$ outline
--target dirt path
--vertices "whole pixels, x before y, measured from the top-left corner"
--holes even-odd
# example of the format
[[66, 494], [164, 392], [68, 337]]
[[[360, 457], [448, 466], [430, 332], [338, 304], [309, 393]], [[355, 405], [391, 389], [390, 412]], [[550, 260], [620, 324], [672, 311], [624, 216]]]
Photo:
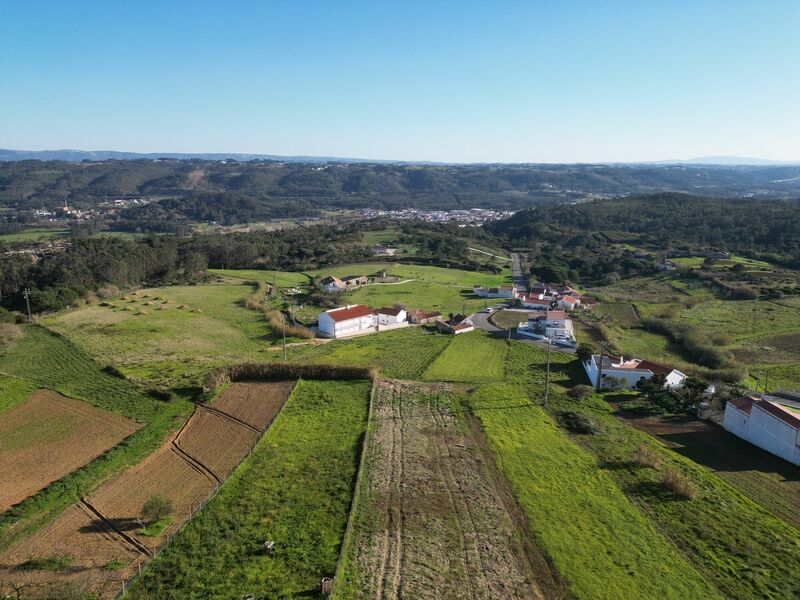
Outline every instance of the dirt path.
[[523, 542], [528, 533], [519, 530], [494, 479], [454, 394], [445, 386], [383, 380], [375, 396], [365, 459], [353, 522], [355, 534], [344, 551], [348, 571], [337, 574], [336, 597], [378, 600], [431, 600], [462, 599], [479, 600], [545, 598]]

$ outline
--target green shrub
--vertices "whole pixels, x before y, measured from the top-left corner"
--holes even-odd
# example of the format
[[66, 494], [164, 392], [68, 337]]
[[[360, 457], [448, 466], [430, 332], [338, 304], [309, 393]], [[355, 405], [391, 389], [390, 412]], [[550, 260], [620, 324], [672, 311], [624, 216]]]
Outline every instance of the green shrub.
[[584, 414], [571, 411], [562, 411], [557, 414], [557, 420], [561, 426], [574, 433], [591, 435], [599, 432], [600, 430], [596, 423], [590, 418]]

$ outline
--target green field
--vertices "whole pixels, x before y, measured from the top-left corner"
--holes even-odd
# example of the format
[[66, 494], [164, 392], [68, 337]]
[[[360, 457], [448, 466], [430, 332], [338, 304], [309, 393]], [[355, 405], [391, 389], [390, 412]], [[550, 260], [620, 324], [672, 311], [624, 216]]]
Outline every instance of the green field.
[[49, 326], [89, 352], [101, 364], [112, 364], [127, 375], [154, 385], [165, 387], [198, 386], [205, 372], [216, 366], [249, 360], [269, 360], [265, 355], [269, 346], [277, 341], [259, 312], [245, 308], [240, 302], [253, 291], [251, 286], [233, 283], [196, 286], [175, 286], [142, 290], [123, 299], [117, 298], [108, 301], [109, 306], [95, 305], [59, 314], [45, 321]]
[[485, 300], [475, 296], [472, 292], [473, 285], [495, 286], [510, 282], [510, 271], [507, 266], [502, 273], [497, 275], [437, 267], [396, 263], [380, 263], [376, 262], [332, 267], [300, 273], [248, 270], [213, 270], [218, 274], [250, 280], [273, 282], [279, 287], [292, 287], [307, 286], [313, 278], [322, 278], [328, 275], [343, 277], [350, 275], [369, 275], [384, 272], [389, 276], [399, 277], [400, 283], [370, 284], [341, 296], [340, 304], [361, 303], [376, 307], [402, 304], [408, 308], [419, 308], [439, 311], [445, 314], [451, 312], [472, 312], [485, 306]]
[[502, 381], [504, 376], [506, 355], [508, 351], [507, 343], [503, 341], [492, 340], [482, 332], [477, 331], [455, 336], [447, 347], [430, 365], [423, 374], [422, 379], [429, 381], [466, 382]]
[[[368, 408], [369, 383], [363, 382], [320, 381], [301, 381], [250, 457], [229, 479], [218, 494], [151, 564], [130, 590], [128, 597], [170, 599], [240, 598], [248, 594], [276, 600], [301, 597], [316, 598], [315, 587], [322, 576], [333, 576], [346, 527]], [[276, 541], [275, 555], [267, 556], [260, 547], [267, 539]]]
[[66, 228], [31, 228], [18, 233], [0, 234], [0, 242], [22, 242], [41, 241], [59, 239], [69, 237], [70, 233], [70, 229]]
[[529, 404], [527, 397], [516, 386], [483, 386], [470, 397], [470, 403], [480, 420], [490, 444], [497, 456], [498, 466], [508, 479], [529, 520], [530, 525], [543, 549], [550, 555], [557, 569], [568, 580], [575, 597], [589, 600], [722, 598], [630, 502], [605, 472], [599, 469], [593, 457], [570, 440], [541, 408]]

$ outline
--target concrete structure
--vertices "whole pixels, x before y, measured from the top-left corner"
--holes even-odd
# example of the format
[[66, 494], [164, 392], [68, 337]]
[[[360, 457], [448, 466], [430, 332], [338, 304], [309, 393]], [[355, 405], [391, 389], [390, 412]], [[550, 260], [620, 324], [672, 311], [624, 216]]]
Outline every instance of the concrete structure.
[[320, 284], [325, 291], [329, 293], [338, 293], [342, 292], [346, 289], [346, 285], [343, 281], [338, 278], [334, 276], [329, 276], [321, 280]]
[[360, 276], [352, 275], [341, 278], [347, 289], [354, 288], [368, 284], [368, 278], [365, 276]]
[[763, 395], [762, 397], [752, 396], [727, 401], [722, 425], [725, 429], [759, 447], [796, 465], [800, 465], [800, 402], [772, 395]]
[[470, 320], [465, 320], [458, 323], [451, 323], [441, 320], [437, 320], [436, 323], [437, 327], [441, 332], [456, 335], [469, 332], [474, 330], [474, 325]]
[[400, 308], [391, 308], [383, 307], [374, 311], [377, 325], [396, 325], [402, 323], [407, 323], [407, 314], [405, 310]]
[[436, 311], [426, 311], [419, 309], [413, 310], [408, 313], [408, 319], [411, 324], [422, 324], [434, 322], [442, 316], [440, 312]]
[[321, 336], [332, 338], [339, 338], [376, 331], [376, 322], [373, 309], [359, 304], [329, 310], [320, 314], [318, 320], [318, 331]]
[[541, 294], [530, 294], [519, 296], [521, 307], [526, 308], [540, 310], [547, 310], [551, 308], [553, 304], [558, 298], [554, 296], [549, 296], [539, 293]]
[[581, 302], [579, 298], [569, 295], [565, 295], [560, 297], [556, 304], [557, 307], [562, 310], [573, 311], [579, 306]]
[[518, 334], [536, 339], [540, 339], [547, 338], [556, 343], [563, 345], [572, 346], [576, 344], [572, 320], [567, 317], [565, 311], [561, 310], [548, 310], [542, 312], [530, 314], [527, 322], [521, 323], [517, 330]]
[[[641, 359], [630, 359], [626, 360], [622, 357], [615, 357], [608, 355], [604, 355], [602, 365], [602, 387], [608, 389], [635, 389], [637, 383], [641, 380], [651, 379], [655, 375], [663, 375], [665, 379], [664, 387], [671, 388], [680, 387], [687, 376], [678, 370]], [[596, 387], [600, 370], [600, 355], [594, 355], [582, 364], [592, 384]]]
[[370, 250], [373, 254], [383, 256], [393, 256], [397, 253], [397, 249], [388, 247], [383, 245], [377, 245], [370, 247]]
[[473, 288], [473, 292], [480, 297], [489, 298], [497, 298], [512, 299], [516, 298], [518, 294], [516, 286], [512, 285], [510, 286], [488, 287], [483, 287], [479, 285], [475, 285]]

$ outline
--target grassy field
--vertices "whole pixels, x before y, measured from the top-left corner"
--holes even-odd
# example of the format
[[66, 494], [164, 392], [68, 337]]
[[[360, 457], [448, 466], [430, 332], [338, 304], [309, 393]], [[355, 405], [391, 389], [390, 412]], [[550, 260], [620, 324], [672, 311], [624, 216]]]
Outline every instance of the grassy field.
[[316, 363], [327, 363], [341, 365], [377, 366], [383, 376], [404, 379], [419, 379], [430, 363], [455, 339], [451, 336], [441, 334], [422, 328], [414, 327], [344, 340], [333, 341], [313, 349], [298, 349], [293, 354], [293, 361]]
[[[231, 477], [220, 492], [153, 562], [128, 593], [131, 598], [202, 599], [213, 597], [238, 598], [248, 594], [277, 600], [301, 597], [316, 598], [315, 587], [321, 577], [334, 574], [347, 520], [368, 408], [368, 383], [358, 382], [302, 381], [298, 386], [251, 456]], [[276, 541], [275, 555], [267, 556], [260, 547], [267, 539]]]
[[25, 242], [51, 240], [69, 237], [70, 233], [70, 229], [66, 228], [31, 228], [18, 233], [4, 234], [0, 235], [0, 242]]
[[428, 381], [467, 382], [502, 381], [504, 376], [505, 362], [508, 347], [507, 342], [490, 339], [485, 333], [478, 331], [455, 336], [445, 350], [441, 352], [424, 372], [422, 378]]
[[397, 276], [401, 283], [372, 284], [342, 295], [340, 304], [362, 303], [372, 306], [393, 306], [399, 303], [409, 308], [422, 308], [426, 310], [437, 310], [445, 314], [451, 312], [473, 311], [484, 307], [486, 301], [472, 294], [472, 289], [475, 284], [491, 286], [510, 282], [510, 270], [506, 267], [502, 273], [497, 275], [437, 267], [396, 263], [364, 263], [296, 273], [244, 270], [213, 270], [218, 274], [245, 279], [273, 282], [280, 287], [295, 287], [308, 285], [312, 279], [333, 275], [340, 277], [351, 275], [370, 275], [385, 271], [388, 276]]
[[[652, 437], [616, 419], [605, 401], [593, 397], [577, 402], [556, 394], [552, 406], [553, 410], [565, 409], [576, 410], [590, 416], [600, 427], [599, 434], [576, 436], [581, 444], [595, 455], [603, 472], [616, 484], [666, 538], [681, 550], [691, 564], [702, 565], [703, 576], [727, 598], [778, 599], [796, 597], [800, 591], [800, 539], [798, 531], [777, 518], [703, 466], [655, 442]], [[693, 500], [681, 499], [665, 489], [659, 482], [661, 471], [674, 468], [691, 481], [698, 494]], [[643, 444], [660, 457], [660, 470], [640, 466], [632, 459], [634, 449]]]
[[191, 410], [191, 404], [185, 395], [178, 395], [170, 402], [161, 401], [144, 394], [129, 382], [106, 373], [103, 368], [78, 346], [40, 326], [25, 326], [23, 335], [7, 353], [0, 357], [0, 375], [6, 389], [12, 389], [12, 396], [19, 400], [24, 392], [32, 388], [47, 388], [89, 403], [100, 408], [116, 412], [145, 424], [140, 430], [84, 466], [60, 479], [0, 516], [0, 549], [4, 548], [20, 536], [41, 526], [94, 487], [106, 476], [136, 462], [154, 450]]
[[36, 388], [32, 382], [17, 378], [4, 375], [0, 375], [0, 413], [18, 404], [29, 396]]
[[599, 469], [593, 457], [574, 443], [541, 408], [529, 404], [528, 399], [517, 386], [483, 386], [470, 397], [470, 404], [480, 420], [490, 444], [496, 454], [499, 468], [505, 474], [526, 514], [539, 543], [551, 557], [557, 569], [568, 581], [575, 597], [589, 600], [722, 598], [630, 502], [605, 472]]
[[109, 300], [107, 306], [93, 305], [77, 310], [60, 313], [45, 320], [49, 326], [89, 352], [100, 364], [111, 364], [127, 375], [154, 385], [170, 388], [198, 385], [204, 373], [215, 366], [248, 360], [264, 360], [266, 348], [277, 340], [259, 312], [245, 308], [240, 302], [253, 291], [251, 286], [233, 283], [196, 286], [176, 286], [141, 290], [135, 294]]

